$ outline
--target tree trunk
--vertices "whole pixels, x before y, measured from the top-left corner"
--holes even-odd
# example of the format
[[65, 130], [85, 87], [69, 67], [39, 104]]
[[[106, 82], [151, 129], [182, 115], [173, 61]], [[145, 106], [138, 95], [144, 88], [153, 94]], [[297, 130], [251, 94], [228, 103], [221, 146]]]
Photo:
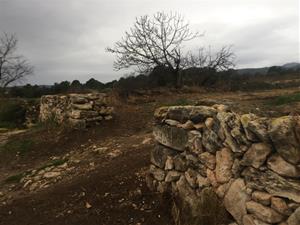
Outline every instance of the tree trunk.
[[182, 76], [182, 72], [180, 70], [176, 70], [178, 71], [175, 71], [175, 87], [178, 89], [182, 88], [183, 84]]

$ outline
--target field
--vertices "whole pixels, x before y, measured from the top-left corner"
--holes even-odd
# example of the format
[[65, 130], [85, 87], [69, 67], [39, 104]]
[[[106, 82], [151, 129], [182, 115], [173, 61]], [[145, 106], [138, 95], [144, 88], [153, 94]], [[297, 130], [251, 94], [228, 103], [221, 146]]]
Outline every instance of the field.
[[147, 189], [144, 176], [149, 164], [149, 154], [154, 145], [152, 138], [152, 118], [154, 110], [158, 107], [168, 105], [211, 104], [217, 103], [226, 104], [234, 111], [242, 113], [254, 113], [262, 116], [271, 117], [293, 114], [300, 114], [300, 88], [287, 88], [274, 90], [251, 92], [208, 92], [204, 90], [192, 90], [181, 91], [159, 90], [155, 92], [143, 92], [129, 98], [127, 102], [116, 101], [114, 106], [116, 110], [116, 118], [111, 121], [103, 122], [100, 126], [81, 131], [60, 128], [54, 125], [40, 126], [25, 130], [10, 128], [0, 133], [0, 224], [7, 225], [41, 224], [46, 225], [55, 224], [59, 225], [66, 224], [78, 225], [87, 224], [91, 225], [140, 224], [148, 225], [161, 224], [166, 225], [171, 224], [169, 198], [151, 192]]

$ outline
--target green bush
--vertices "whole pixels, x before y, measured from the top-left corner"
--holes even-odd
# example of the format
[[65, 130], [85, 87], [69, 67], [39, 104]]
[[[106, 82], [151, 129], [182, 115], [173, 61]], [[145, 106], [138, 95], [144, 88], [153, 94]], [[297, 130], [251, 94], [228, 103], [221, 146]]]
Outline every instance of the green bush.
[[282, 105], [289, 104], [295, 102], [300, 102], [300, 93], [295, 93], [293, 94], [280, 96], [274, 99], [269, 102], [269, 105]]
[[22, 102], [13, 100], [9, 100], [5, 101], [1, 101], [0, 104], [0, 127], [6, 127], [11, 128], [18, 127], [22, 126], [25, 121], [26, 110]]

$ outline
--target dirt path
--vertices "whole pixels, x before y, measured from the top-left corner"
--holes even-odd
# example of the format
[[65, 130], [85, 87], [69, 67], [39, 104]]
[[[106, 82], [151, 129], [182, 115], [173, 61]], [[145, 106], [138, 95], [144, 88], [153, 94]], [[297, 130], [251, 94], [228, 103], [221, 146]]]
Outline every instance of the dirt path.
[[7, 130], [9, 131], [0, 132], [0, 145], [2, 145], [6, 143], [10, 137], [26, 132], [26, 130], [13, 130], [11, 131]]
[[[149, 156], [153, 143], [151, 139], [151, 122], [154, 108], [137, 107], [119, 108], [122, 113], [112, 124], [105, 124], [100, 128], [78, 133], [79, 132], [70, 133], [66, 139], [65, 135], [49, 148], [41, 150], [46, 153], [41, 156], [40, 149], [31, 150], [24, 158], [11, 158], [12, 168], [19, 164], [24, 164], [26, 169], [35, 169], [44, 163], [45, 154], [52, 150], [51, 157], [68, 157], [66, 169], [73, 168], [69, 173], [60, 174], [61, 179], [52, 183], [48, 182], [47, 186], [31, 190], [24, 188], [24, 183], [4, 185], [4, 199], [0, 204], [0, 225], [81, 225], [85, 224], [92, 225], [112, 225], [116, 224], [153, 225], [160, 224], [167, 225], [171, 223], [168, 201], [161, 201], [161, 196], [152, 193], [147, 189], [144, 177], [145, 172], [149, 165]], [[59, 146], [63, 146], [63, 152], [55, 151]], [[99, 153], [98, 149], [105, 150]]]
[[171, 224], [169, 217], [168, 206], [160, 203], [159, 197], [149, 192], [146, 187], [143, 174], [145, 169], [149, 164], [149, 145], [148, 148], [134, 150], [129, 152], [110, 161], [98, 166], [96, 170], [88, 174], [82, 175], [76, 179], [66, 183], [57, 184], [53, 187], [18, 199], [5, 206], [0, 207], [0, 224], [7, 225], [27, 225], [41, 224], [45, 225], [76, 224], [102, 225], [115, 224], [162, 224], [166, 225]]

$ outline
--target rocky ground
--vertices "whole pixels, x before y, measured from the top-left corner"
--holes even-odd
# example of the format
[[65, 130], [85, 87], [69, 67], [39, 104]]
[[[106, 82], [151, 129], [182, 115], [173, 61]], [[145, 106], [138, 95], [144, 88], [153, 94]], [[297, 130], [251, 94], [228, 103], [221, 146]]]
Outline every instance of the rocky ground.
[[30, 129], [25, 132], [13, 131], [12, 133], [0, 132], [0, 146], [9, 141], [30, 140], [31, 145], [27, 152], [0, 150], [0, 224], [6, 225], [65, 224], [104, 224], [146, 224], [171, 224], [169, 199], [164, 199], [160, 196], [148, 190], [145, 183], [144, 175], [149, 166], [150, 151], [154, 144], [152, 138], [152, 120], [154, 109], [162, 105], [217, 102], [226, 103], [236, 111], [249, 112], [271, 116], [283, 115], [291, 113], [300, 113], [299, 103], [274, 107], [265, 103], [279, 95], [292, 93], [299, 90], [292, 89], [290, 90], [270, 91], [255, 93], [217, 93], [213, 94], [204, 92], [196, 93], [161, 93], [155, 96], [149, 95], [131, 98], [129, 103], [115, 105], [116, 117], [113, 121], [104, 121], [100, 126], [81, 131], [62, 130], [57, 128], [40, 128]]

